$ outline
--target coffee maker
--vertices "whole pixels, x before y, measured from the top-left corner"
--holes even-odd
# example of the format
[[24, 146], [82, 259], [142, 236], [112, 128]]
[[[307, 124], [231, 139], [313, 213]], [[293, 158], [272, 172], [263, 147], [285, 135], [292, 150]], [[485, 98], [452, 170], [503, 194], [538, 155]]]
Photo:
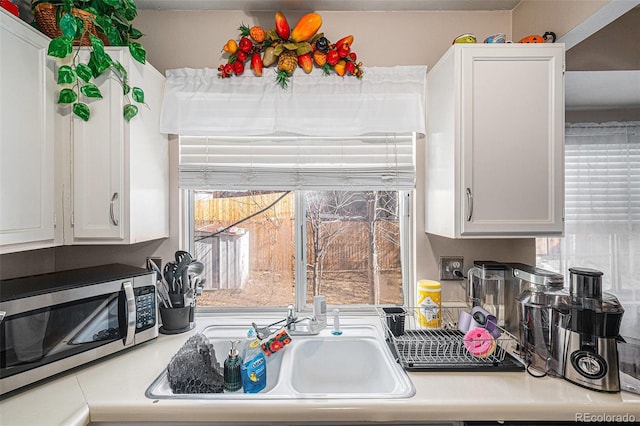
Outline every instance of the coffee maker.
[[506, 326], [507, 330], [519, 336], [520, 355], [524, 360], [528, 370], [531, 374], [548, 375], [563, 377], [564, 371], [564, 337], [559, 335], [557, 324], [565, 321], [568, 310], [561, 310], [561, 306], [568, 306], [570, 299], [569, 294], [564, 287], [564, 279], [562, 275], [524, 264], [509, 264], [511, 272], [508, 276], [508, 287], [512, 294], [516, 295], [517, 305], [513, 304], [517, 312], [508, 313]]
[[[533, 343], [535, 341], [543, 342], [540, 347], [546, 347], [551, 338], [551, 306], [557, 302], [557, 292], [563, 289], [564, 279], [562, 275], [529, 265], [520, 263], [501, 263], [493, 261], [474, 261], [474, 267], [468, 270], [468, 295], [474, 306], [481, 306], [497, 317], [498, 324], [511, 334], [515, 336], [522, 335], [522, 328], [518, 309], [525, 303], [527, 307], [526, 316], [529, 322], [526, 328], [527, 335], [523, 340]], [[527, 300], [518, 299], [526, 291]], [[558, 373], [562, 377], [562, 369]]]
[[565, 343], [564, 378], [571, 382], [595, 390], [610, 392], [620, 391], [618, 366], [618, 359], [616, 343], [619, 336], [619, 330], [624, 310], [616, 297], [610, 294], [602, 292], [602, 272], [587, 268], [570, 268], [570, 302], [568, 315], [565, 320], [557, 325]]
[[472, 302], [473, 306], [481, 306], [496, 317], [499, 326], [504, 327], [505, 319], [505, 299], [505, 280], [507, 265], [493, 261], [474, 261], [474, 267], [467, 272], [468, 299]]

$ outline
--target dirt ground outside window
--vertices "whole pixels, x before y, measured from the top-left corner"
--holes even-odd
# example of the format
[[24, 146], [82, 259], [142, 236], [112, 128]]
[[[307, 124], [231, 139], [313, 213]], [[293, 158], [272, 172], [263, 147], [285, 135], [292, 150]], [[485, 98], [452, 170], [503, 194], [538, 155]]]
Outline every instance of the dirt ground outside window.
[[[289, 304], [295, 303], [294, 287], [293, 280], [287, 277], [280, 277], [269, 272], [259, 272], [253, 274], [243, 289], [229, 289], [207, 290], [198, 298], [198, 307], [238, 307], [240, 302], [246, 307], [281, 306], [285, 307]], [[327, 303], [331, 305], [357, 305], [370, 304], [371, 291], [366, 271], [350, 271], [328, 272], [324, 271], [322, 281], [322, 289], [321, 293], [327, 297]], [[402, 302], [402, 279], [399, 269], [381, 272], [381, 304], [397, 304]], [[307, 289], [307, 300], [311, 300], [312, 296], [311, 288]]]

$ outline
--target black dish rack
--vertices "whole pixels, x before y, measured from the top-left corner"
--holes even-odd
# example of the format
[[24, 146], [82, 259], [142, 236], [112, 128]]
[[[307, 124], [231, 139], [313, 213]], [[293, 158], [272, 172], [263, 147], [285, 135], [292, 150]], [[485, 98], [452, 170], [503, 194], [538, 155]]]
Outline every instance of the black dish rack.
[[512, 354], [516, 353], [517, 345], [517, 339], [505, 330], [499, 327], [501, 334], [496, 340], [496, 348], [492, 354], [484, 358], [472, 355], [464, 346], [464, 333], [457, 328], [457, 322], [461, 310], [469, 311], [470, 307], [464, 306], [458, 307], [445, 307], [441, 308], [442, 324], [440, 328], [423, 328], [418, 326], [418, 320], [419, 308], [378, 308], [381, 320], [386, 333], [387, 342], [398, 361], [406, 370], [413, 371], [524, 371], [524, 365]]

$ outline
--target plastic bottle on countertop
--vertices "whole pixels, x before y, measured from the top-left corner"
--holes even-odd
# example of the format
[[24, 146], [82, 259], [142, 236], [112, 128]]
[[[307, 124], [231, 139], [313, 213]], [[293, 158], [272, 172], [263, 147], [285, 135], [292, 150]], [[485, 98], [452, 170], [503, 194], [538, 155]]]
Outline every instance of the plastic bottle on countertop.
[[257, 393], [264, 389], [266, 385], [267, 379], [266, 360], [258, 338], [257, 339], [252, 329], [247, 333], [248, 339], [248, 343], [245, 349], [242, 364], [240, 368], [240, 373], [244, 393]]
[[442, 325], [441, 298], [441, 282], [430, 280], [419, 280], [417, 284], [417, 306], [419, 309], [419, 325], [424, 328], [440, 328]]

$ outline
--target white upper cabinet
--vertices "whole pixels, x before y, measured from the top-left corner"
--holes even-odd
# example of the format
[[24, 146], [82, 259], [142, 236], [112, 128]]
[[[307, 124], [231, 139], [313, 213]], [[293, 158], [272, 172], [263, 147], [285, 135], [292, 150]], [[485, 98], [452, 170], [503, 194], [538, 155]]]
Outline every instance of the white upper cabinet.
[[55, 85], [53, 69], [47, 61], [47, 50], [49, 39], [4, 10], [0, 8], [0, 253], [50, 247], [59, 244], [55, 227], [54, 162], [54, 123]]
[[159, 133], [159, 119], [165, 78], [149, 64], [142, 65], [133, 59], [126, 48], [105, 48], [108, 54], [123, 65], [128, 72], [130, 86], [143, 88], [146, 105], [138, 105], [139, 113], [129, 123], [122, 117], [125, 99], [122, 95], [122, 85], [107, 73], [97, 79], [96, 83], [105, 99], [90, 103], [91, 117], [87, 122], [70, 116], [73, 137], [70, 149], [70, 177], [72, 186], [70, 229], [65, 234], [65, 244], [128, 244], [168, 237], [169, 233], [168, 213], [169, 207], [168, 136]]
[[427, 110], [428, 132], [426, 151], [426, 232], [453, 238], [476, 238], [561, 236], [563, 232], [564, 190], [563, 156], [564, 150], [564, 46], [560, 44], [460, 44], [452, 46], [427, 75]]
[[96, 82], [105, 98], [90, 103], [91, 117], [87, 123], [69, 114], [68, 108], [57, 106], [56, 62], [46, 55], [50, 39], [0, 8], [0, 254], [70, 244], [129, 244], [169, 237], [169, 179], [168, 136], [159, 133], [159, 121], [165, 78], [149, 64], [142, 65], [132, 59], [127, 48], [107, 46], [106, 51], [127, 69], [130, 87], [141, 87], [144, 91], [146, 105], [138, 105], [139, 113], [128, 123], [123, 118], [124, 99], [121, 85], [107, 73]]

